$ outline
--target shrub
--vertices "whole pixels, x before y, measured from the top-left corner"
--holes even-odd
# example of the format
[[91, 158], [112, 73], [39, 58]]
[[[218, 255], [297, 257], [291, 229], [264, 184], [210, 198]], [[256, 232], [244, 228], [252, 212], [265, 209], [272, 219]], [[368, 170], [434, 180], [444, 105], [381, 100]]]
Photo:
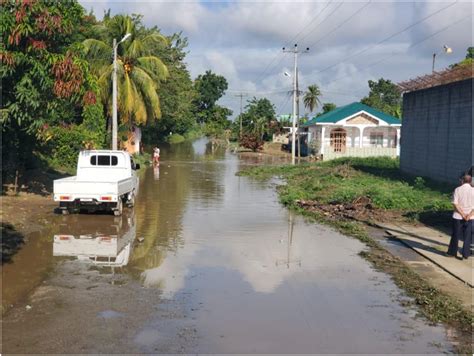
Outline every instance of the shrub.
[[255, 152], [256, 151], [262, 149], [264, 142], [258, 135], [252, 134], [244, 134], [240, 140], [240, 145], [245, 148], [250, 149]]
[[185, 139], [182, 135], [178, 134], [173, 134], [169, 136], [168, 135], [167, 139], [166, 139], [168, 143], [173, 144], [181, 143], [181, 142], [185, 141]]

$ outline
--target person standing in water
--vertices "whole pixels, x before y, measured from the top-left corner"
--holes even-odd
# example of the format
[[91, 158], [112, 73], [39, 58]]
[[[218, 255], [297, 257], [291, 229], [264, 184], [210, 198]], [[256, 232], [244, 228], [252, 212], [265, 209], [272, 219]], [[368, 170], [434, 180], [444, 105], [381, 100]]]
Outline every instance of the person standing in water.
[[160, 149], [157, 147], [156, 146], [153, 150], [153, 164], [159, 165], [160, 157]]

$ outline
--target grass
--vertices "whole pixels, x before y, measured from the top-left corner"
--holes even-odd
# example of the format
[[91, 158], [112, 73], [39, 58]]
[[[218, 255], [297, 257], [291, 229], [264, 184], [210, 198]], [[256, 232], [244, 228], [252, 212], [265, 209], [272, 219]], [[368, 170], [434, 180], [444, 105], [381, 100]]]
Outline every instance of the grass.
[[369, 248], [359, 254], [372, 263], [375, 268], [391, 275], [395, 284], [406, 292], [412, 299], [411, 303], [419, 307], [420, 313], [433, 323], [442, 322], [452, 326], [464, 337], [460, 337], [460, 343], [456, 347], [457, 353], [472, 353], [471, 335], [474, 318], [472, 311], [465, 310], [458, 301], [437, 289], [407, 266], [404, 262], [381, 247], [377, 241], [370, 237], [363, 223], [352, 220], [327, 216], [322, 211], [305, 209], [297, 203], [301, 200], [316, 201], [321, 204], [349, 203], [360, 197], [369, 197], [374, 207], [386, 211], [395, 212], [421, 221], [424, 216], [439, 217], [452, 209], [450, 199], [451, 187], [417, 177], [408, 176], [399, 171], [399, 160], [384, 157], [380, 158], [348, 158], [325, 162], [292, 166], [268, 166], [252, 167], [237, 173], [242, 176], [248, 176], [263, 180], [276, 176], [281, 177], [287, 183], [278, 187], [279, 199], [283, 204], [315, 221], [327, 224], [346, 235], [354, 237], [366, 244]]
[[316, 201], [323, 204], [349, 203], [360, 197], [368, 197], [375, 208], [390, 211], [397, 211], [413, 219], [419, 219], [434, 214], [442, 214], [453, 209], [450, 201], [451, 187], [433, 182], [420, 177], [411, 177], [400, 172], [398, 160], [385, 157], [375, 158], [345, 158], [332, 161], [292, 166], [262, 167], [252, 168], [238, 173], [261, 179], [266, 179], [273, 176], [279, 176], [285, 179], [287, 184], [280, 189], [280, 198], [282, 203], [289, 206], [295, 206], [296, 200], [305, 200]]

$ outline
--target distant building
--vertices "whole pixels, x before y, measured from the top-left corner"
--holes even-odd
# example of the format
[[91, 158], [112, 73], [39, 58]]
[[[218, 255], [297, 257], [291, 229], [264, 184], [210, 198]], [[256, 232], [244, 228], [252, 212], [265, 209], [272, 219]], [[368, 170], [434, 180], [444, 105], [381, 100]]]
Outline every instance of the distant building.
[[471, 170], [474, 164], [473, 77], [472, 66], [460, 66], [407, 81], [398, 84], [403, 92], [403, 113], [402, 144], [400, 164], [402, 170], [413, 175], [425, 176], [440, 181], [457, 183], [459, 175], [463, 172]]
[[399, 156], [401, 120], [358, 102], [354, 102], [314, 118], [301, 126], [301, 128], [307, 130], [309, 146], [313, 148], [315, 155], [321, 155], [326, 160], [342, 157], [351, 156], [355, 157], [388, 156], [394, 157]]

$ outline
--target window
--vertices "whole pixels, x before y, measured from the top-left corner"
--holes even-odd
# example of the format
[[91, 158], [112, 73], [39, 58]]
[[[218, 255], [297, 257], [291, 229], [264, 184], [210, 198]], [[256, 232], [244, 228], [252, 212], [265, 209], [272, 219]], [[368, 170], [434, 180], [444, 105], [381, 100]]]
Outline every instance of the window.
[[370, 142], [371, 146], [376, 147], [383, 147], [383, 137], [384, 139], [383, 133], [379, 133], [375, 132], [370, 134]]
[[117, 156], [101, 155], [93, 155], [95, 156], [91, 156], [91, 165], [96, 166], [96, 165], [101, 166], [111, 166], [109, 165], [115, 166], [118, 164], [118, 160]]

